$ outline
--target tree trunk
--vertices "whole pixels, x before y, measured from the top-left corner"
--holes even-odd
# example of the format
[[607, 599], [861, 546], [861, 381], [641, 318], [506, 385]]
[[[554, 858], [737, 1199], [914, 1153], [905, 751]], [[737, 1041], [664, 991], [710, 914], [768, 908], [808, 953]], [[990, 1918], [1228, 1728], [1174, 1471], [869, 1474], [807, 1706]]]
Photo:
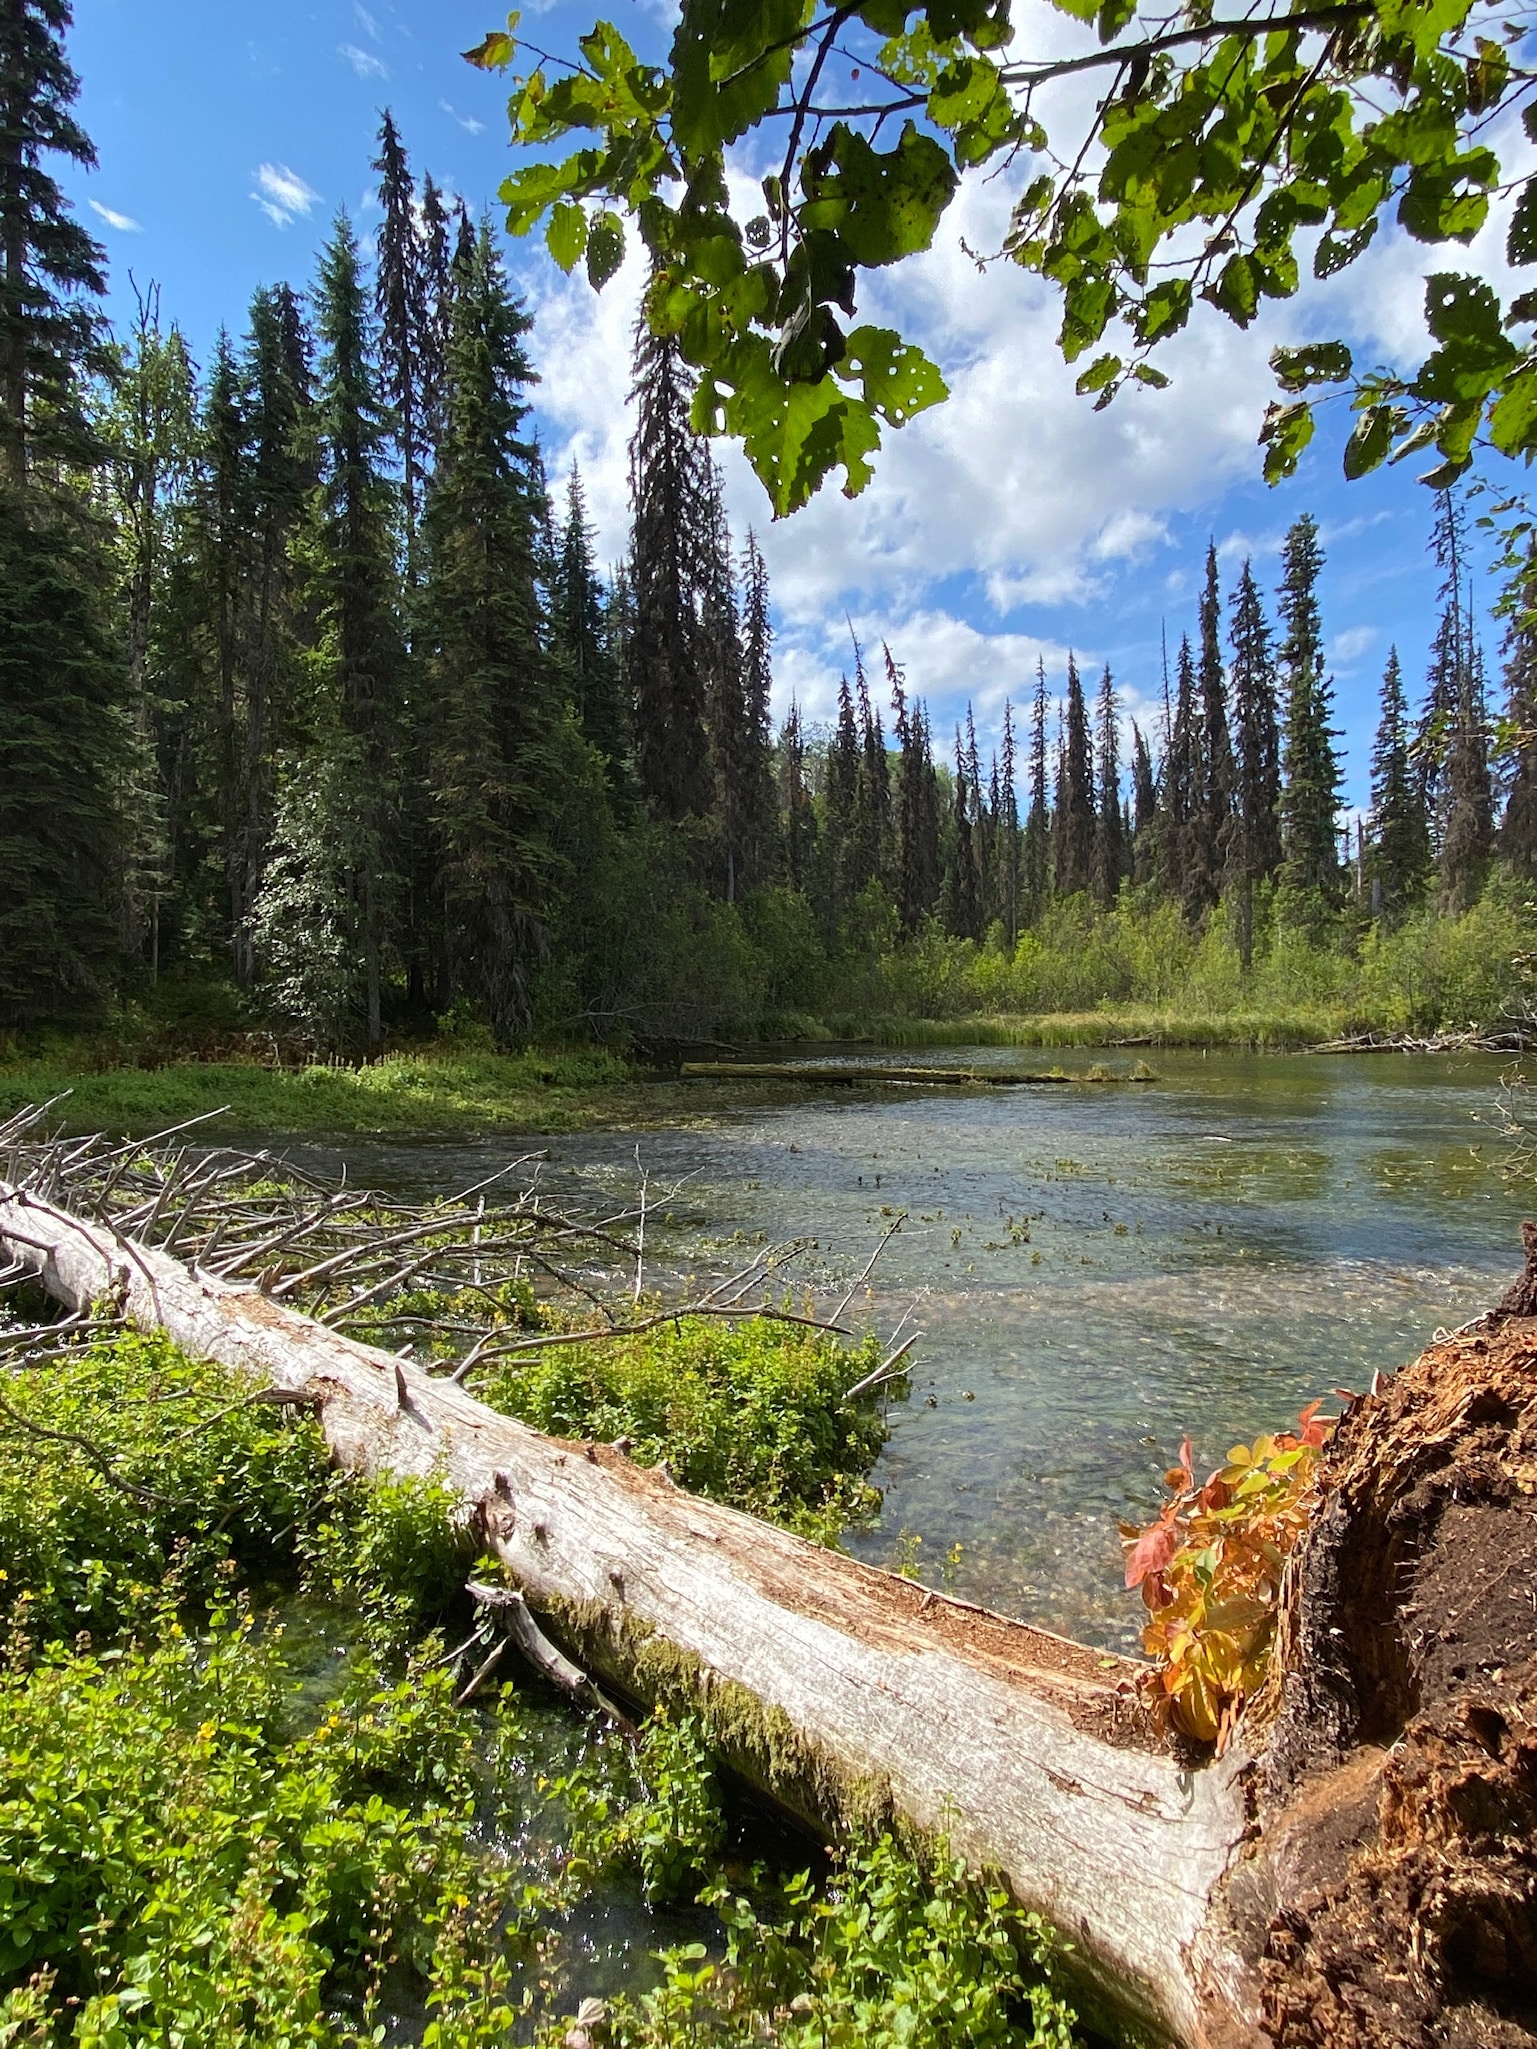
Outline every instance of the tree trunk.
[[1132, 2038], [1225, 2049], [1246, 2045], [1502, 2045], [1537, 2042], [1537, 1515], [1537, 1320], [1496, 1312], [1352, 1406], [1326, 1459], [1322, 1507], [1288, 1571], [1273, 1679], [1221, 1762], [1160, 1734], [1140, 1704], [1134, 1666], [916, 1586], [689, 1495], [610, 1448], [549, 1440], [385, 1353], [348, 1340], [248, 1289], [224, 1285], [32, 1198], [0, 1188], [0, 1241], [72, 1309], [112, 1291], [137, 1325], [162, 1327], [185, 1349], [315, 1398], [332, 1453], [347, 1470], [442, 1476], [552, 1636], [600, 1678], [638, 1700], [691, 1699], [726, 1759], [773, 1796], [820, 1823], [889, 1813], [924, 1830], [943, 1829], [974, 1866], [993, 1868], [1068, 1941], [1087, 2016]]

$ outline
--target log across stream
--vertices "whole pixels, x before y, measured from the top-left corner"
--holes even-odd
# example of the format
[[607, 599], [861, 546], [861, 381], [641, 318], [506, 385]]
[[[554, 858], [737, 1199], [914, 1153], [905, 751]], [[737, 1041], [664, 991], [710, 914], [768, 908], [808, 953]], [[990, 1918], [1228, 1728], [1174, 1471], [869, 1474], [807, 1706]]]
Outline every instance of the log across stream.
[[591, 1673], [638, 1701], [690, 1697], [727, 1760], [779, 1800], [820, 1823], [881, 1811], [950, 1839], [1062, 1932], [1096, 2017], [1126, 2035], [1216, 2049], [1236, 2044], [1537, 2042], [1537, 1624], [1530, 1597], [1537, 1549], [1537, 1291], [1440, 1345], [1347, 1413], [1327, 1462], [1323, 1506], [1290, 1567], [1273, 1680], [1222, 1761], [1181, 1750], [1141, 1710], [1132, 1665], [925, 1590], [686, 1493], [612, 1448], [547, 1439], [389, 1354], [344, 1338], [251, 1288], [223, 1283], [22, 1190], [0, 1187], [0, 1244], [70, 1310], [112, 1294], [135, 1325], [163, 1328], [183, 1347], [314, 1403], [333, 1454], [347, 1470], [441, 1476], [552, 1638]]

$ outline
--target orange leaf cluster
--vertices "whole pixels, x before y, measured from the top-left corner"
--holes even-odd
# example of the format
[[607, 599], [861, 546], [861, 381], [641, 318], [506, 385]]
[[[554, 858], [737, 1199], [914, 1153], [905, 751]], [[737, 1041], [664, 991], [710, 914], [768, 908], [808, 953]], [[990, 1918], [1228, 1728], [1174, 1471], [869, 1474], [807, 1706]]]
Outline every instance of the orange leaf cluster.
[[1282, 1567], [1310, 1518], [1320, 1455], [1334, 1427], [1314, 1403], [1301, 1413], [1298, 1433], [1285, 1432], [1231, 1448], [1225, 1465], [1197, 1487], [1186, 1437], [1178, 1463], [1165, 1476], [1170, 1495], [1157, 1519], [1144, 1529], [1122, 1524], [1127, 1586], [1139, 1588], [1150, 1617], [1142, 1635], [1161, 1703], [1179, 1729], [1224, 1748], [1243, 1705], [1262, 1679], [1273, 1637]]

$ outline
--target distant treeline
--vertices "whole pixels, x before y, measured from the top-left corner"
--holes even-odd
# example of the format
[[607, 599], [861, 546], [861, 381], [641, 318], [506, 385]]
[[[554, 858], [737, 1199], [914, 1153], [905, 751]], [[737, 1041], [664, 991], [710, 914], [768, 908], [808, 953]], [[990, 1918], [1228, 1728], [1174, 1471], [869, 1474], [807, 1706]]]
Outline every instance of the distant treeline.
[[504, 1046], [538, 1029], [622, 1037], [694, 1033], [765, 1008], [844, 1009], [901, 986], [882, 964], [968, 941], [1009, 961], [1072, 902], [1146, 919], [1172, 905], [1186, 934], [1220, 933], [1242, 972], [1283, 933], [1338, 951], [1427, 911], [1463, 916], [1499, 864], [1523, 881], [1537, 872], [1535, 644], [1519, 610], [1508, 641], [1503, 721], [1491, 724], [1459, 502], [1441, 495], [1433, 534], [1443, 599], [1423, 709], [1411, 717], [1396, 652], [1386, 667], [1369, 826], [1341, 843], [1339, 761], [1317, 588], [1323, 555], [1310, 517], [1288, 533], [1274, 623], [1247, 562], [1225, 604], [1212, 548], [1195, 633], [1176, 649], [1156, 734], [1127, 725], [1109, 671], [1087, 689], [1070, 657], [1061, 701], [1042, 669], [984, 764], [971, 717], [940, 750], [924, 702], [884, 645], [871, 675], [856, 643], [831, 729], [770, 728], [772, 634], [767, 576], [754, 537], [733, 548], [715, 460], [690, 422], [691, 377], [673, 340], [642, 327], [636, 343], [629, 555], [601, 574], [574, 466], [555, 505], [529, 425], [528, 317], [509, 285], [491, 230], [414, 176], [388, 114], [378, 142], [379, 229], [369, 254], [340, 216], [308, 292], [265, 287], [201, 372], [150, 290], [128, 335], [112, 338], [99, 317], [103, 259], [47, 173], [50, 153], [91, 162], [53, 9], [22, 8], [5, 87], [21, 150], [0, 156], [0, 216], [22, 258], [0, 310], [0, 1023], [85, 1018], [172, 987], [233, 985], [234, 1009], [321, 1050], [368, 1051], [403, 1031], [485, 1029]]

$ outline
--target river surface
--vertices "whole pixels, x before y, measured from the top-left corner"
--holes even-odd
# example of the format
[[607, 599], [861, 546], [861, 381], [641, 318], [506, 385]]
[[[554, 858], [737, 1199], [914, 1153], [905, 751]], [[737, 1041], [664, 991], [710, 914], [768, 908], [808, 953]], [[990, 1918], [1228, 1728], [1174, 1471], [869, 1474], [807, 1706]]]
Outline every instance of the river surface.
[[878, 1563], [906, 1562], [962, 1595], [1092, 1642], [1134, 1648], [1140, 1610], [1122, 1590], [1117, 1519], [1147, 1520], [1187, 1430], [1201, 1467], [1336, 1388], [1359, 1389], [1492, 1301], [1519, 1266], [1521, 1199], [1499, 1175], [1499, 1060], [1483, 1057], [1148, 1054], [1153, 1081], [1133, 1083], [1133, 1056], [945, 1048], [931, 1053], [869, 1055], [870, 1064], [1084, 1072], [1098, 1060], [1123, 1079], [1115, 1085], [960, 1089], [699, 1082], [696, 1112], [667, 1124], [544, 1140], [357, 1139], [287, 1145], [291, 1156], [404, 1195], [455, 1191], [530, 1146], [548, 1151], [540, 1172], [550, 1191], [634, 1192], [638, 1161], [675, 1221], [651, 1232], [664, 1266], [721, 1274], [754, 1245], [803, 1235], [813, 1241], [791, 1272], [825, 1304], [858, 1273], [895, 1213], [908, 1212], [855, 1305], [879, 1333], [920, 1328], [909, 1399], [891, 1406], [891, 1438], [874, 1476], [886, 1499], [878, 1525], [850, 1536], [849, 1549]]

